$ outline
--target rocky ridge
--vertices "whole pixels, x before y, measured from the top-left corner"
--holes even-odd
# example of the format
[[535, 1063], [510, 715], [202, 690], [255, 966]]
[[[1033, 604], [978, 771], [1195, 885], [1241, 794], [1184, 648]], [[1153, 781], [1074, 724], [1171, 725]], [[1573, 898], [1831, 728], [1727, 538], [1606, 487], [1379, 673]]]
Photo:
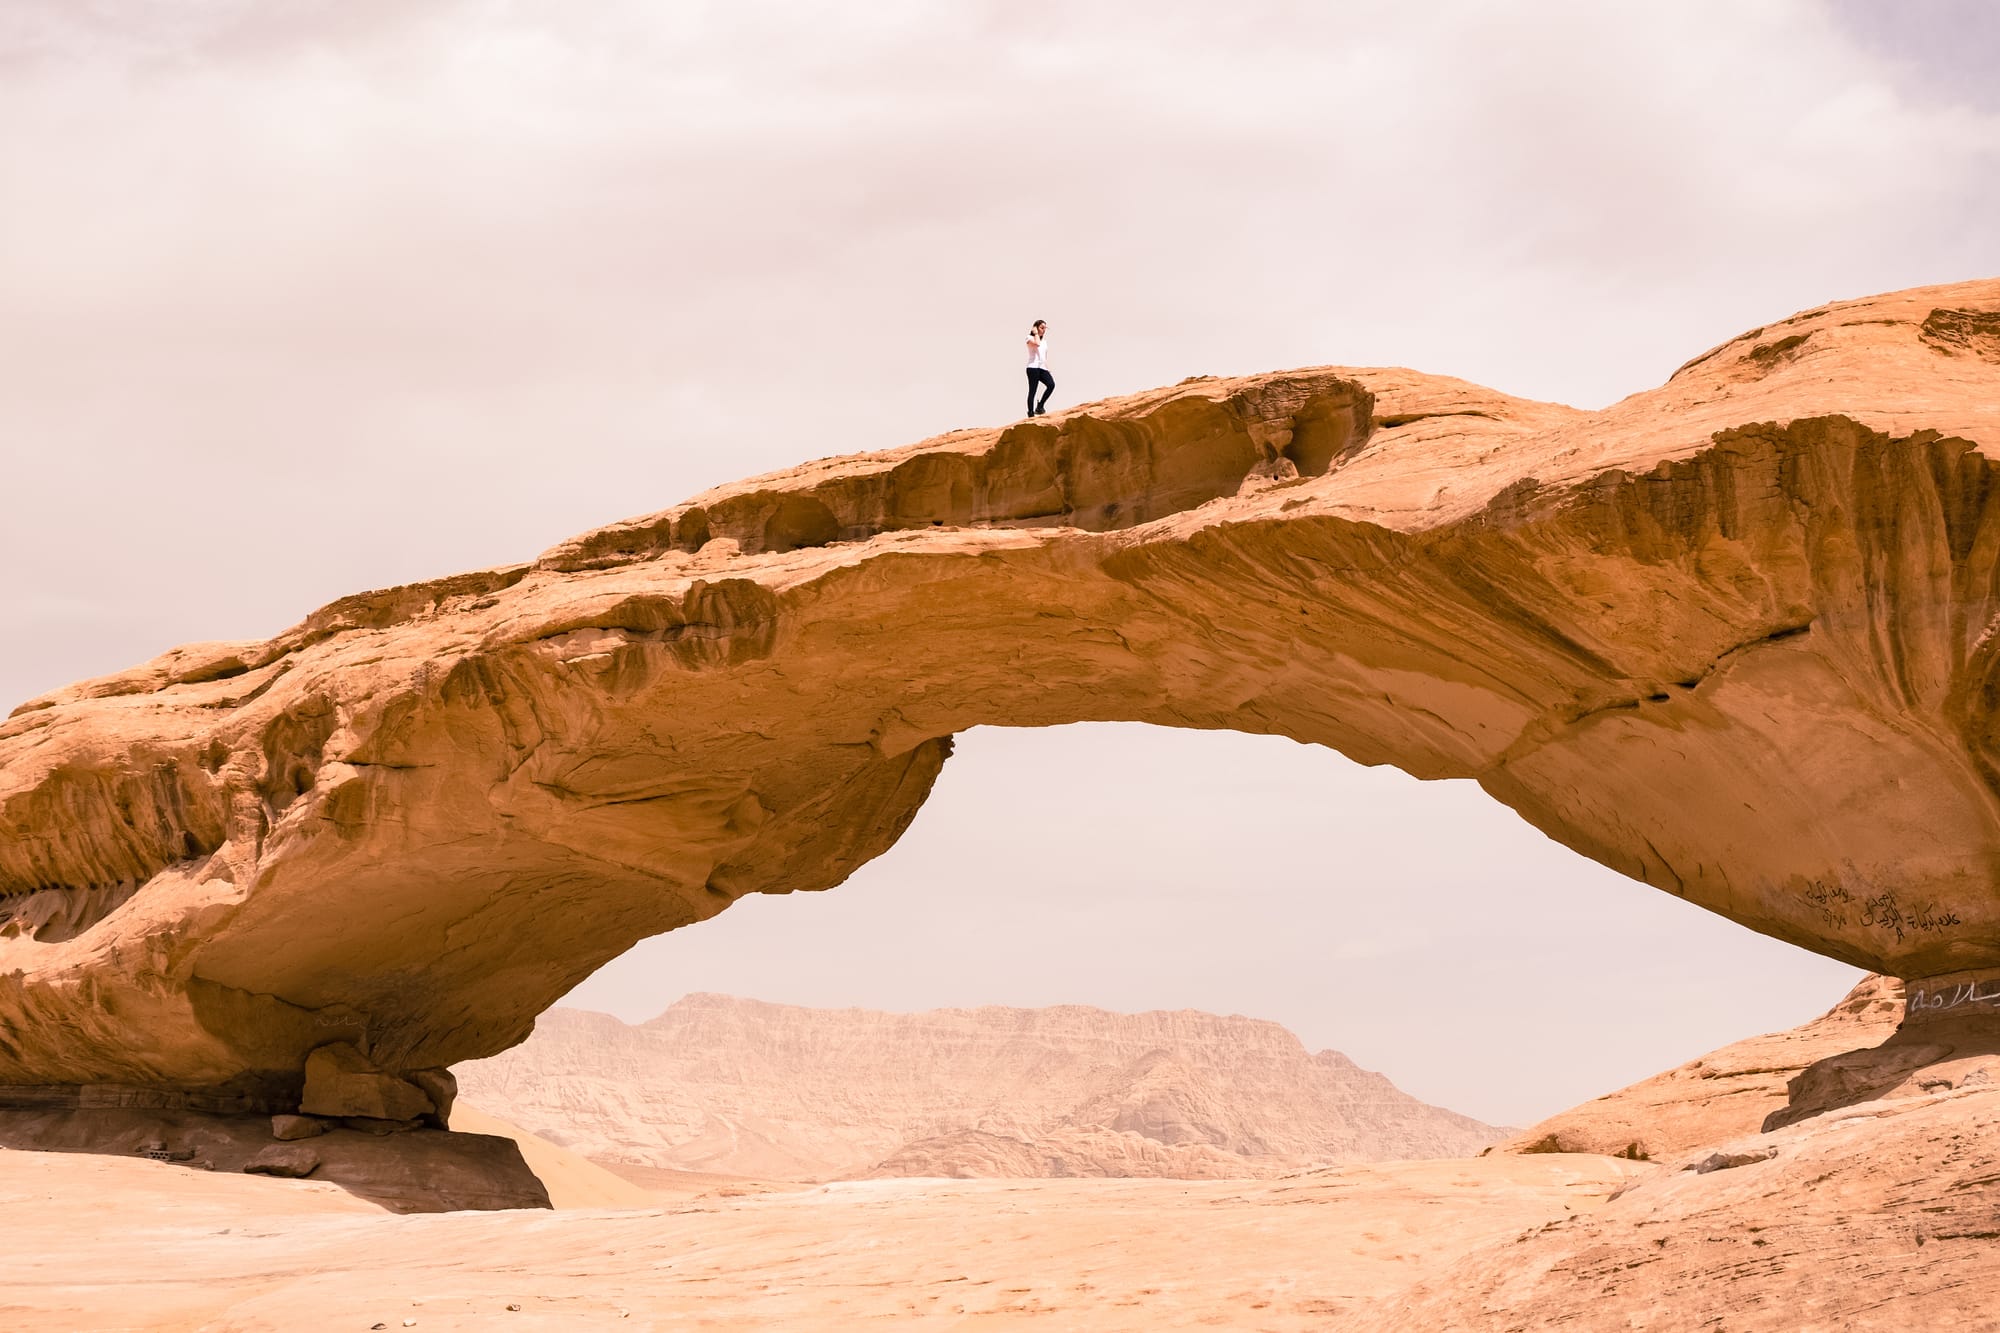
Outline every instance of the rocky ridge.
[[1660, 1160], [1760, 1132], [1768, 1122], [1789, 1112], [1795, 1083], [1824, 1062], [1851, 1059], [1893, 1038], [1904, 1015], [1904, 988], [1894, 979], [1870, 975], [1824, 1015], [1799, 1027], [1740, 1040], [1652, 1077], [1571, 1108], [1516, 1133], [1489, 1151], [1521, 1153], [1548, 1152], [1605, 1154], [1641, 1160]]
[[827, 1179], [869, 1176], [1080, 1176], [1253, 1177], [1329, 1162], [1470, 1155], [1505, 1132], [1419, 1101], [1331, 1050], [1312, 1054], [1277, 1023], [1187, 1011], [1120, 1014], [1084, 1007], [949, 1009], [907, 1014], [805, 1008], [696, 993], [636, 1027], [602, 1014], [558, 1008], [544, 1015], [530, 1040], [500, 1056], [456, 1068], [467, 1097], [482, 1108], [597, 1161], [768, 1178]]
[[[1399, 369], [1331, 368], [1187, 383], [1012, 425], [799, 468], [576, 537], [530, 563], [343, 598], [268, 642], [199, 644], [26, 703], [0, 726], [0, 1084], [41, 1098], [142, 1095], [223, 1111], [296, 1111], [313, 1051], [345, 1045], [355, 1069], [422, 1089], [438, 1069], [505, 1049], [580, 978], [642, 937], [708, 917], [744, 894], [830, 888], [897, 839], [965, 726], [1108, 719], [1280, 733], [1425, 777], [1469, 776], [1553, 838], [1639, 879], [1771, 935], [1913, 982], [1913, 993], [1995, 1010], [2000, 950], [2000, 508], [2000, 282], [1982, 281], [1830, 304], [1743, 335], [1689, 362], [1662, 386], [1589, 413]], [[384, 1083], [378, 1105], [417, 1103]]]

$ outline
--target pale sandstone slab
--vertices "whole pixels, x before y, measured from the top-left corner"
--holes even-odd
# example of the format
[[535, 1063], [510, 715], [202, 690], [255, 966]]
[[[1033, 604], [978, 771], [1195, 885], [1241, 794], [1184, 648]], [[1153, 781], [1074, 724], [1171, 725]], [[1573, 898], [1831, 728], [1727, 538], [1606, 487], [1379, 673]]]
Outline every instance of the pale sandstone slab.
[[256, 1184], [140, 1162], [0, 1152], [0, 1202], [36, 1220], [14, 1237], [0, 1317], [10, 1329], [360, 1327], [414, 1317], [422, 1329], [971, 1327], [993, 1329], [1384, 1329], [1884, 1330], [1982, 1328], [2000, 1272], [1992, 1182], [2000, 1176], [2000, 1094], [1970, 1090], [1865, 1106], [1775, 1135], [1776, 1154], [1707, 1173], [1605, 1157], [1562, 1154], [1351, 1166], [1279, 1181], [870, 1181], [614, 1212], [356, 1217], [311, 1181]]
[[[223, 1327], [246, 1332], [416, 1323], [418, 1330], [899, 1327], [1137, 1329], [1232, 1327], [1314, 1330], [1407, 1284], [1448, 1253], [1599, 1205], [1623, 1183], [1659, 1168], [1601, 1158], [1551, 1157], [1356, 1166], [1280, 1181], [853, 1181], [799, 1192], [690, 1200], [666, 1209], [369, 1218], [319, 1213], [322, 1194], [275, 1201], [278, 1189], [313, 1191], [313, 1181], [260, 1186], [242, 1177], [174, 1190], [175, 1209], [162, 1208], [145, 1164], [0, 1153], [0, 1199], [34, 1195], [38, 1226], [13, 1247], [0, 1318], [11, 1329]], [[75, 1176], [46, 1164], [77, 1162]]]

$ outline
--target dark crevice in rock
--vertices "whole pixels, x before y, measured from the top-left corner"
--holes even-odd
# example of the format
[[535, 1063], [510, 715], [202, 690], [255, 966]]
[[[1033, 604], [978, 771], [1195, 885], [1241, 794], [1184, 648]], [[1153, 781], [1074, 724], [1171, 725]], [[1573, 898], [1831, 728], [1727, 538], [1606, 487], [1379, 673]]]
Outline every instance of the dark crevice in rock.
[[1745, 358], [1768, 368], [1792, 357], [1811, 338], [1810, 332], [1790, 335], [1767, 343], [1756, 344], [1747, 354]]
[[1938, 308], [1931, 311], [1920, 327], [1920, 338], [1934, 349], [1949, 355], [1965, 353], [2000, 363], [2000, 311]]
[[1493, 413], [1477, 409], [1453, 410], [1384, 415], [1373, 418], [1373, 425], [1380, 429], [1394, 429], [1420, 421], [1433, 419], [1463, 417], [1497, 420]]

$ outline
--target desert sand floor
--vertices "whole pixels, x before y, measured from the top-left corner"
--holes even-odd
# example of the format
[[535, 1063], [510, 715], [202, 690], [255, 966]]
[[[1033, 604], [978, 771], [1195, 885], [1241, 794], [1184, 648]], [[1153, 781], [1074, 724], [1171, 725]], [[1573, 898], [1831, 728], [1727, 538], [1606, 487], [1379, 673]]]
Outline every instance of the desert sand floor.
[[1317, 1329], [1404, 1287], [1465, 1249], [1591, 1210], [1631, 1177], [1661, 1168], [1604, 1157], [1553, 1155], [1351, 1166], [1269, 1181], [1073, 1180], [882, 1180], [700, 1198], [644, 1209], [389, 1216], [329, 1185], [212, 1174], [140, 1160], [0, 1150], [0, 1205], [10, 1226], [0, 1326], [10, 1330], [106, 1329], [319, 1330], [825, 1329], [892, 1324], [945, 1329]]

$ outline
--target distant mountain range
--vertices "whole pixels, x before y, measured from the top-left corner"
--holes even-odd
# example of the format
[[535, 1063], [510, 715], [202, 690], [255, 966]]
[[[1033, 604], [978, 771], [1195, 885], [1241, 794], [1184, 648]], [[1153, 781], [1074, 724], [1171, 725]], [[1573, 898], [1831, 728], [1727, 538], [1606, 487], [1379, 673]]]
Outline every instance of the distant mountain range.
[[594, 1012], [557, 1008], [543, 1015], [529, 1041], [497, 1057], [456, 1067], [466, 1101], [607, 1165], [785, 1179], [838, 1179], [877, 1176], [1136, 1176], [1202, 1178], [1270, 1175], [1320, 1162], [1470, 1156], [1509, 1132], [1417, 1100], [1333, 1050], [1310, 1054], [1290, 1031], [1272, 1022], [1186, 1010], [1122, 1014], [1086, 1007], [944, 1009], [912, 1014], [796, 1007], [712, 994], [691, 994], [640, 1026]]

